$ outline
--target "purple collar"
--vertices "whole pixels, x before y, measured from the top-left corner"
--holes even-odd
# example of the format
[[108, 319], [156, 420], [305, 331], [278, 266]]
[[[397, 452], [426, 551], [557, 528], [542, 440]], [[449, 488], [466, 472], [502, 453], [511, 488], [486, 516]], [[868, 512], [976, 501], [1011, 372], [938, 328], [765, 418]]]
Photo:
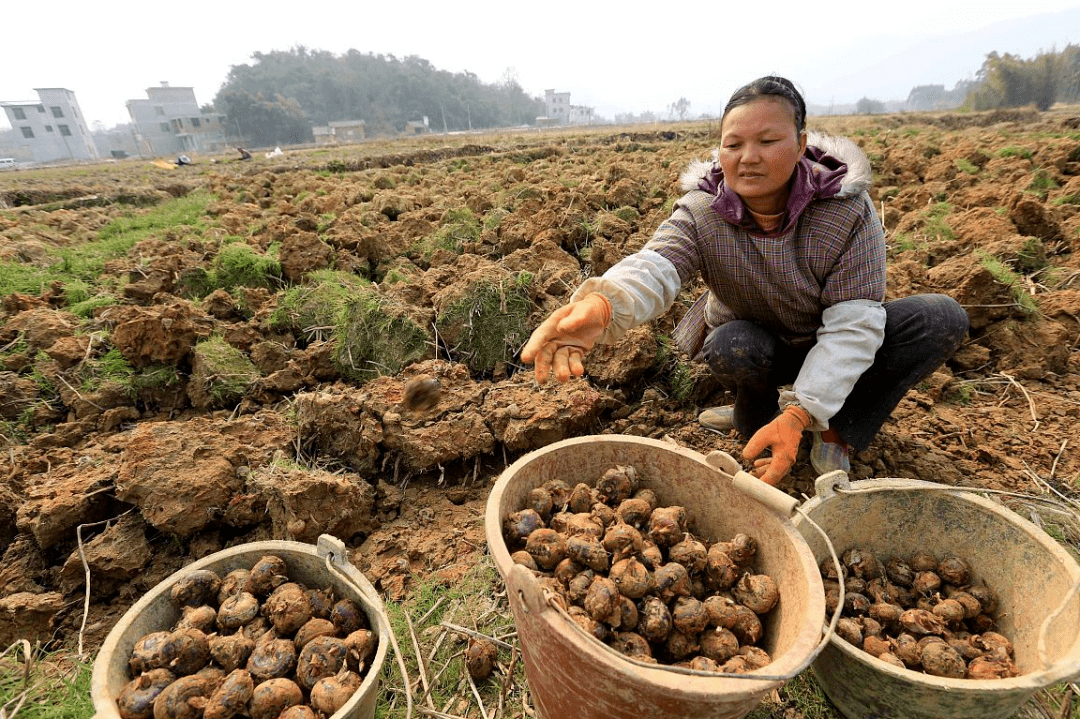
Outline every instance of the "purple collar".
[[[847, 172], [847, 164], [814, 146], [807, 146], [805, 153], [796, 166], [793, 174], [783, 227], [769, 235], [775, 236], [786, 233], [793, 227], [801, 214], [813, 199], [831, 198], [841, 190], [841, 183]], [[723, 180], [723, 172], [719, 164], [715, 164], [708, 174], [699, 181], [698, 188], [717, 196], [710, 206], [724, 219], [730, 223], [749, 230], [760, 230], [737, 193], [726, 186]]]

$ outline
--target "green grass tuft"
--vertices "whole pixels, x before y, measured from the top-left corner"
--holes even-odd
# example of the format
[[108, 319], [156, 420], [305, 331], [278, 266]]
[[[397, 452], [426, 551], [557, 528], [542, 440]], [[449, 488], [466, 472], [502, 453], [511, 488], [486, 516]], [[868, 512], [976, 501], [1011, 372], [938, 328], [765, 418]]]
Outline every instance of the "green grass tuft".
[[979, 259], [981, 264], [993, 277], [996, 281], [1009, 287], [1014, 300], [1019, 307], [1027, 314], [1036, 315], [1040, 313], [1037, 301], [1029, 292], [1024, 289], [1020, 276], [1015, 271], [999, 258], [981, 250], [976, 250], [976, 255]]
[[259, 371], [243, 352], [229, 344], [219, 336], [213, 336], [196, 344], [195, 348], [191, 381], [201, 388], [209, 398], [211, 406], [221, 408], [228, 407], [240, 401], [252, 383], [261, 376]]
[[308, 281], [303, 285], [289, 288], [282, 294], [277, 307], [270, 318], [270, 325], [277, 329], [287, 329], [296, 333], [307, 341], [313, 341], [328, 338], [338, 323], [340, 314], [348, 298], [357, 292], [370, 288], [370, 282], [354, 274], [333, 270], [319, 270], [308, 275]]
[[240, 287], [263, 288], [272, 289], [280, 286], [282, 279], [280, 262], [274, 257], [262, 254], [249, 245], [241, 242], [235, 242], [222, 246], [215, 260], [214, 267], [215, 281], [211, 283], [218, 288], [230, 290]]
[[467, 365], [472, 371], [481, 373], [490, 372], [501, 362], [510, 362], [529, 335], [528, 317], [532, 304], [527, 290], [532, 276], [524, 273], [516, 278], [508, 279], [500, 283], [490, 282], [479, 283], [469, 288], [466, 294], [449, 303], [436, 319], [436, 326], [441, 338], [448, 343], [457, 360]]
[[335, 362], [345, 377], [362, 381], [381, 375], [394, 375], [409, 364], [429, 356], [430, 339], [426, 331], [407, 315], [404, 308], [398, 307], [384, 298], [373, 288], [363, 288], [349, 294], [344, 300], [334, 328], [335, 350]]
[[87, 719], [95, 714], [91, 696], [92, 663], [74, 658], [74, 653], [55, 652], [45, 653], [39, 650], [30, 650], [29, 662], [20, 644], [14, 644], [0, 656], [0, 714], [21, 719]]

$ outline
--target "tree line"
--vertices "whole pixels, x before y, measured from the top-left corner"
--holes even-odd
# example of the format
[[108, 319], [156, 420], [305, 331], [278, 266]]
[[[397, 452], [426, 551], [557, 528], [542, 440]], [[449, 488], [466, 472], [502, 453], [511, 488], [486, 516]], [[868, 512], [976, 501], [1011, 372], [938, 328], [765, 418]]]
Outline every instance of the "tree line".
[[307, 143], [313, 140], [312, 126], [324, 126], [333, 121], [364, 120], [367, 135], [398, 134], [411, 122], [428, 121], [431, 128], [442, 132], [535, 124], [535, 118], [545, 113], [542, 99], [527, 96], [509, 69], [500, 83], [484, 84], [471, 72], [452, 73], [434, 68], [427, 59], [349, 51], [343, 55], [297, 46], [288, 51], [254, 52], [252, 63], [233, 66], [214, 100], [214, 107], [227, 115], [230, 130], [238, 130], [246, 143], [255, 146]]
[[943, 85], [924, 85], [913, 88], [906, 101], [896, 107], [876, 99], [864, 97], [855, 104], [856, 114], [875, 114], [898, 110], [935, 110], [959, 108], [976, 111], [1029, 106], [1033, 105], [1042, 110], [1048, 110], [1055, 102], [1068, 103], [1080, 103], [1080, 46], [1070, 44], [1060, 51], [1043, 51], [1031, 58], [1024, 59], [1014, 54], [991, 52], [987, 55], [974, 80], [960, 80], [952, 91], [946, 91]]
[[1080, 101], [1080, 46], [1070, 44], [1059, 52], [1040, 52], [1035, 57], [1024, 59], [1008, 53], [1001, 55], [994, 51], [988, 54], [976, 78], [976, 83], [965, 101], [965, 107], [974, 110], [984, 110], [1008, 107], [1019, 107], [1034, 104], [1039, 110], [1046, 110], [1056, 102], [1073, 103]]

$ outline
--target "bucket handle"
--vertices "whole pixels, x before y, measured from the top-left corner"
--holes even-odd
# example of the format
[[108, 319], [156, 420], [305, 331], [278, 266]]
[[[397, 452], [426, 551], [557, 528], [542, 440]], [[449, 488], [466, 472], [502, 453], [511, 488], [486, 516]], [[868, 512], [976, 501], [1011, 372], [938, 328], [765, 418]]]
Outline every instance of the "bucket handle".
[[[345, 568], [356, 570], [351, 564], [347, 564], [347, 555], [344, 543], [339, 539], [330, 535], [323, 534], [318, 538], [317, 555], [324, 558], [327, 570], [341, 580], [354, 588], [370, 602], [377, 605], [381, 604], [381, 600], [377, 595], [373, 596], [376, 601], [372, 602], [374, 587], [364, 578], [365, 589]], [[407, 705], [406, 719], [411, 719], [413, 712], [413, 704], [408, 671], [394, 633], [387, 620], [386, 630], [405, 686], [405, 694]]]
[[[715, 450], [706, 455], [706, 462], [723, 477], [731, 480], [736, 489], [764, 505], [785, 519], [790, 520], [797, 513], [821, 535], [839, 576], [843, 576], [842, 566], [833, 544], [825, 531], [803, 511], [798, 500], [744, 471], [736, 460], [728, 454], [720, 450]], [[786, 681], [799, 674], [814, 661], [830, 640], [841, 617], [845, 598], [845, 587], [840, 583], [837, 606], [830, 621], [823, 629], [823, 636], [817, 647], [803, 663], [790, 676], [773, 678], [781, 678]], [[846, 482], [846, 474], [842, 472], [830, 472], [822, 478], [829, 480]]]

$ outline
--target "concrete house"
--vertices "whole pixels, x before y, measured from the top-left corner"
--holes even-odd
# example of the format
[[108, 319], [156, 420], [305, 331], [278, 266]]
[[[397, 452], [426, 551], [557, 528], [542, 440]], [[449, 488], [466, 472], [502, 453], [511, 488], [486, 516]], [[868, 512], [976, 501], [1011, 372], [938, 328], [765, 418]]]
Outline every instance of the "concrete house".
[[316, 126], [312, 128], [316, 145], [331, 145], [357, 143], [364, 140], [366, 136], [366, 122], [361, 120], [330, 121], [327, 126]]
[[0, 102], [14, 131], [16, 146], [13, 154], [23, 161], [41, 163], [88, 160], [98, 159], [98, 153], [83, 115], [73, 92], [63, 88], [35, 88], [38, 98], [38, 102]]
[[160, 86], [146, 89], [147, 99], [132, 99], [125, 103], [135, 128], [135, 135], [140, 154], [147, 156], [171, 156], [184, 153], [216, 152], [227, 148], [226, 131], [226, 115], [219, 113], [202, 113], [196, 101], [192, 87], [172, 87], [165, 81]]
[[563, 125], [584, 124], [591, 124], [594, 120], [594, 108], [570, 104], [570, 92], [556, 92], [552, 89], [547, 89], [545, 93], [545, 118], [537, 118], [540, 126], [555, 124]]

